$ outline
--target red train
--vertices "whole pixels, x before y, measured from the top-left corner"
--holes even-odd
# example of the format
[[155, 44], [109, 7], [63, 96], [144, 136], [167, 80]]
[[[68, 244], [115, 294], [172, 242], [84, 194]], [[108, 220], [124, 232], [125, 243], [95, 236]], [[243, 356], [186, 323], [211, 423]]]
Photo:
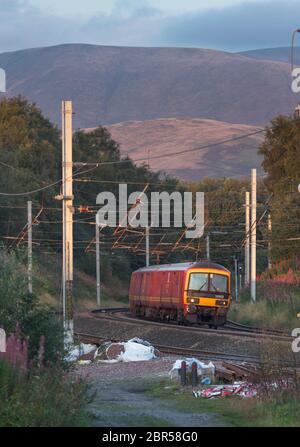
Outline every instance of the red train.
[[189, 322], [199, 324], [205, 323], [212, 327], [217, 327], [225, 323], [231, 300], [230, 289], [230, 273], [224, 266], [207, 261], [202, 262], [170, 264], [154, 266], [140, 269], [132, 273], [129, 296], [132, 316], [167, 320], [172, 320], [182, 324]]

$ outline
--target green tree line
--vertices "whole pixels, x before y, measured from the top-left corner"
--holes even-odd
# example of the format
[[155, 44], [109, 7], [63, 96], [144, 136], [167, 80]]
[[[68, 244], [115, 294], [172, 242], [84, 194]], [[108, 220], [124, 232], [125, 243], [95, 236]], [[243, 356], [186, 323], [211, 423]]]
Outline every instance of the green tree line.
[[[90, 210], [95, 212], [96, 198], [101, 191], [111, 191], [117, 194], [119, 182], [129, 183], [128, 192], [140, 190], [149, 182], [147, 193], [154, 191], [205, 191], [205, 235], [210, 234], [211, 258], [232, 268], [235, 255], [243, 261], [243, 249], [245, 213], [245, 191], [251, 189], [248, 179], [202, 179], [197, 182], [181, 182], [177, 179], [152, 172], [146, 164], [137, 167], [132, 160], [122, 158], [119, 147], [103, 126], [89, 132], [78, 130], [73, 135], [73, 159], [77, 162], [96, 162], [100, 165], [95, 169], [85, 173], [86, 167], [74, 168], [74, 197], [75, 215], [74, 236], [77, 243], [75, 252], [77, 267], [94, 274], [94, 253], [85, 253], [86, 242], [94, 236], [94, 226], [86, 223], [94, 220], [94, 213], [79, 213], [80, 205], [90, 206]], [[35, 211], [44, 206], [44, 210], [34, 231], [35, 237], [41, 239], [40, 244], [35, 246], [35, 251], [44, 249], [59, 252], [61, 248], [61, 203], [53, 198], [60, 193], [61, 165], [61, 135], [59, 129], [44, 117], [36, 105], [29, 103], [24, 97], [4, 98], [0, 101], [0, 192], [16, 195], [0, 195], [0, 235], [4, 244], [9, 247], [14, 245], [14, 240], [8, 239], [19, 234], [27, 221], [26, 201], [32, 199]], [[300, 118], [279, 116], [272, 121], [266, 132], [265, 140], [259, 150], [263, 157], [263, 167], [267, 174], [266, 179], [259, 181], [258, 194], [258, 216], [265, 211], [267, 198], [273, 195], [268, 205], [273, 218], [272, 247], [272, 261], [297, 258], [298, 242], [286, 239], [298, 237], [300, 224], [298, 182]], [[115, 274], [127, 279], [132, 270], [144, 264], [144, 257], [128, 250], [111, 250], [109, 244], [104, 245], [103, 270], [110, 278]], [[190, 250], [190, 241], [185, 240], [186, 246], [179, 250], [162, 250], [159, 262], [172, 262], [205, 258], [205, 239], [192, 241], [194, 249]], [[259, 271], [263, 271], [267, 264], [266, 242], [258, 245]], [[180, 231], [166, 231], [164, 243], [174, 244], [180, 236]], [[265, 218], [258, 228], [258, 241], [269, 238]], [[162, 236], [162, 232], [152, 231], [151, 246], [158, 244]], [[111, 241], [112, 229], [106, 229], [103, 234]], [[133, 235], [127, 235], [128, 244], [132, 247]], [[17, 195], [28, 191], [40, 190], [30, 195]], [[153, 256], [151, 261], [156, 262], [157, 258]]]

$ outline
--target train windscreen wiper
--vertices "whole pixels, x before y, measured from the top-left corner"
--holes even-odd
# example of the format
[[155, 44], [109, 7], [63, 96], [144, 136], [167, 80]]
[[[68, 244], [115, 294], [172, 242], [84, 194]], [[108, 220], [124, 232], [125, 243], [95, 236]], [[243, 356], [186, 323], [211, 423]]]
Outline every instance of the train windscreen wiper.
[[198, 291], [202, 290], [202, 289], [206, 284], [207, 286], [207, 284], [206, 280], [198, 290], [200, 290]]

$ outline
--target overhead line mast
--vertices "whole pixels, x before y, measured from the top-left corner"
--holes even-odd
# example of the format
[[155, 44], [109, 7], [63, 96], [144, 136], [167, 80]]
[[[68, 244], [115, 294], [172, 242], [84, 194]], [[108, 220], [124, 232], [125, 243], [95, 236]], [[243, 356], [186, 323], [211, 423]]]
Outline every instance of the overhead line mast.
[[253, 302], [256, 302], [256, 248], [257, 226], [257, 173], [256, 169], [252, 169], [251, 174], [251, 298]]
[[73, 344], [74, 340], [73, 313], [73, 189], [72, 138], [72, 101], [63, 101], [62, 104], [62, 189], [63, 235], [63, 282], [62, 286], [63, 292], [63, 311], [65, 340], [65, 345]]
[[250, 193], [246, 190], [245, 197], [245, 286], [248, 286], [250, 282]]

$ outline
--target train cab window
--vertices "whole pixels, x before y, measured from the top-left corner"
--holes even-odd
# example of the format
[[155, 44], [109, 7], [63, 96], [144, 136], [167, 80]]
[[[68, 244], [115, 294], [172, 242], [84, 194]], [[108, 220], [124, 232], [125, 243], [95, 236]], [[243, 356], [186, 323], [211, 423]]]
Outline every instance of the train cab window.
[[226, 276], [224, 275], [215, 274], [211, 274], [210, 277], [210, 287], [211, 291], [214, 291], [223, 293], [227, 293], [228, 291], [228, 280]]
[[209, 289], [209, 274], [205, 273], [191, 273], [190, 276], [189, 281], [189, 285], [188, 289], [191, 290], [200, 291], [208, 291]]

